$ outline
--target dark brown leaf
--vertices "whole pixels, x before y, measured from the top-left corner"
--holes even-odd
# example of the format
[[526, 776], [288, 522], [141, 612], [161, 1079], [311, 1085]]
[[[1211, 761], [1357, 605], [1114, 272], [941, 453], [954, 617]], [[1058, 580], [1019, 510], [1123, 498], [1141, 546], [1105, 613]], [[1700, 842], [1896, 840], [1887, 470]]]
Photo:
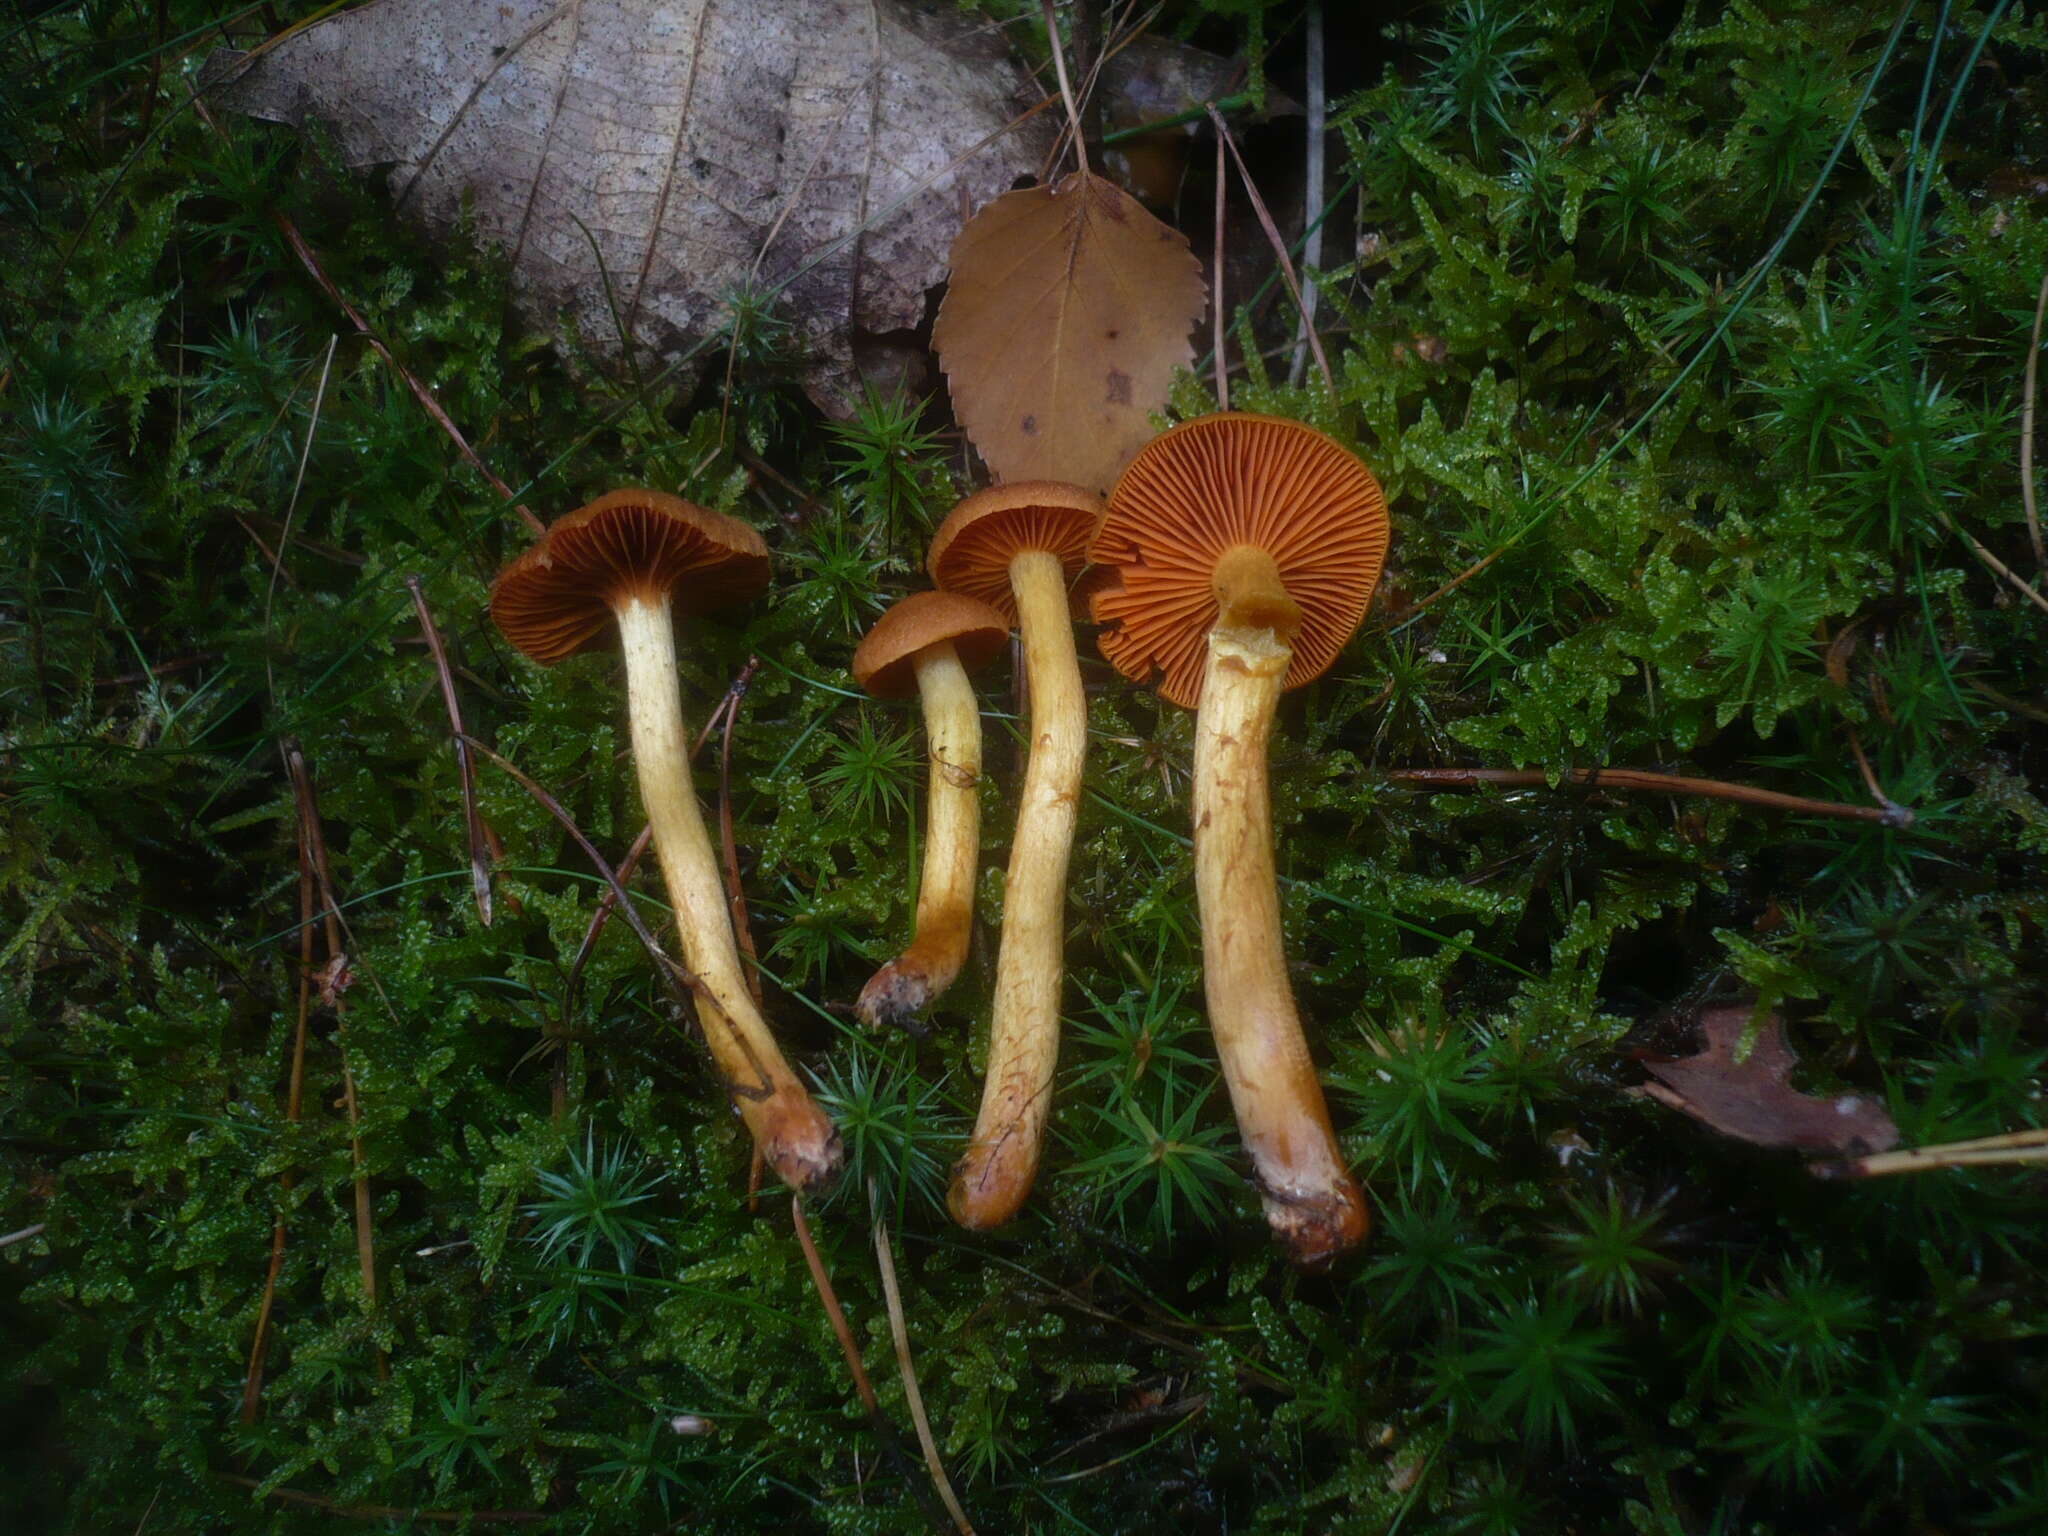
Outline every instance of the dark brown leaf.
[[1706, 1008], [1698, 1021], [1707, 1045], [1697, 1056], [1644, 1065], [1655, 1080], [1642, 1090], [1668, 1107], [1699, 1120], [1722, 1133], [1760, 1146], [1845, 1155], [1861, 1155], [1888, 1149], [1898, 1142], [1898, 1130], [1881, 1104], [1867, 1095], [1849, 1094], [1827, 1099], [1800, 1093], [1790, 1085], [1790, 1074], [1798, 1064], [1775, 1013], [1764, 1024], [1749, 1055], [1739, 1062], [1735, 1059], [1753, 1012], [1748, 1003]]

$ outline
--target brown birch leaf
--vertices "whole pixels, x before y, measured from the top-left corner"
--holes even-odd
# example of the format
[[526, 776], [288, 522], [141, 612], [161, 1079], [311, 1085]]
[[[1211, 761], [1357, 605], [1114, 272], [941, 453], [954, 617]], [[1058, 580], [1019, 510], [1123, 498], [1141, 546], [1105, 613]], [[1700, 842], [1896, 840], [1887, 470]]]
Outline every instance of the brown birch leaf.
[[1735, 1059], [1753, 1011], [1748, 1004], [1707, 1007], [1699, 1017], [1706, 1048], [1692, 1057], [1643, 1064], [1656, 1081], [1643, 1086], [1644, 1094], [1725, 1134], [1761, 1146], [1850, 1155], [1880, 1152], [1897, 1144], [1898, 1130], [1881, 1103], [1865, 1095], [1849, 1094], [1827, 1099], [1804, 1094], [1791, 1087], [1790, 1074], [1798, 1064], [1775, 1013], [1764, 1023], [1747, 1058]]
[[1191, 331], [1205, 311], [1201, 268], [1183, 236], [1148, 213], [1135, 199], [1105, 178], [1079, 170], [1056, 184], [1009, 192], [975, 214], [953, 244], [951, 278], [932, 335], [949, 380], [956, 414], [992, 472], [1001, 480], [1054, 479], [1103, 491], [1153, 434], [1149, 415], [1164, 406], [1174, 370], [1192, 363]]
[[806, 351], [806, 387], [823, 408], [843, 416], [859, 396], [855, 343], [920, 326], [963, 208], [993, 196], [1040, 163], [1052, 139], [1045, 114], [1009, 132], [1025, 78], [978, 19], [889, 0], [377, 0], [294, 32], [259, 56], [219, 55], [207, 65], [213, 92], [225, 105], [268, 120], [326, 123], [351, 166], [388, 165], [396, 209], [431, 238], [446, 241], [463, 228], [509, 255], [514, 300], [541, 327], [564, 322], [600, 357], [635, 352], [690, 373], [711, 359], [736, 289], [780, 289], [779, 307]]

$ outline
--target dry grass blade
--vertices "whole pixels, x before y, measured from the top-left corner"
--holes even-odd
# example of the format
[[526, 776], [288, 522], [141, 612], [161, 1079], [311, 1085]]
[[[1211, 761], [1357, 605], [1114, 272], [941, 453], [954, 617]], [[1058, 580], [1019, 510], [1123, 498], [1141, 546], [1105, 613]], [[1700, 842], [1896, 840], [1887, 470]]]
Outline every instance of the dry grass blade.
[[1083, 170], [1054, 185], [1017, 190], [994, 200], [971, 219], [953, 245], [950, 283], [934, 328], [934, 343], [948, 376], [957, 413], [971, 440], [999, 480], [1053, 479], [1104, 489], [1153, 434], [1150, 418], [1166, 401], [1173, 372], [1193, 361], [1192, 333], [1205, 301], [1200, 267], [1183, 236], [1155, 218], [1118, 186]]
[[444, 703], [449, 719], [460, 782], [474, 898], [481, 922], [488, 927], [493, 921], [490, 849], [478, 805], [473, 757], [469, 749], [461, 710], [445, 648], [424, 595], [420, 578], [409, 574], [405, 583], [413, 598], [424, 637], [437, 672]]
[[[313, 982], [314, 888], [310, 850], [302, 829], [298, 842], [299, 864], [299, 955], [296, 1018], [287, 1101], [287, 1124], [297, 1124], [301, 1118], [306, 1048]], [[287, 1233], [285, 1213], [281, 1205], [274, 1222], [270, 1255], [246, 1371], [241, 1410], [242, 1423], [253, 1423], [259, 1413], [270, 1321], [285, 1253]], [[288, 1193], [295, 1185], [295, 1176], [289, 1169], [279, 1176], [281, 1189]]]
[[[1605, 788], [1714, 798], [1794, 812], [1843, 819], [1870, 821], [1893, 828], [1911, 827], [1916, 817], [1913, 810], [1886, 800], [1877, 806], [1859, 806], [1795, 796], [1733, 782], [1665, 774], [1643, 770], [1599, 768], [1567, 771], [1561, 781], [1588, 788]], [[1487, 784], [1509, 787], [1547, 787], [1551, 781], [1543, 770], [1449, 768], [1393, 770], [1387, 776], [1394, 781], [1422, 788], [1466, 788]]]
[[334, 1012], [346, 1111], [349, 1126], [354, 1189], [354, 1210], [359, 1266], [366, 1306], [374, 1307], [377, 1299], [372, 1212], [360, 1130], [360, 1106], [348, 1049], [345, 994], [350, 978], [338, 904], [333, 887], [314, 787], [304, 756], [295, 742], [283, 743], [283, 754], [293, 788], [302, 846], [311, 868], [327, 950], [326, 964], [321, 974], [320, 993]]
[[1874, 1154], [1838, 1162], [1819, 1162], [1809, 1165], [1811, 1173], [1826, 1179], [1847, 1179], [1986, 1166], [2010, 1166], [2048, 1162], [2048, 1128], [2024, 1131]]
[[2038, 508], [2033, 462], [2039, 355], [2042, 341], [2044, 319], [2048, 319], [2048, 273], [2044, 273], [2038, 297], [2025, 373], [2024, 396], [2021, 429], [2020, 467], [2023, 502], [2030, 539], [2037, 564], [2048, 575], [2048, 546], [2044, 546], [2044, 536]]
[[1313, 323], [1313, 312], [1306, 304], [1286, 244], [1262, 197], [1222, 116], [1214, 104], [1209, 103], [1206, 110], [1235, 164], [1254, 210], [1274, 252], [1282, 277], [1294, 301], [1306, 333], [1306, 339], [1328, 388], [1334, 393], [1336, 389], [1333, 372]]
[[870, 1180], [868, 1195], [874, 1215], [872, 1232], [896, 1357], [907, 1403], [930, 1476], [940, 1498], [961, 1536], [974, 1536], [973, 1529], [948, 1478], [928, 1420], [912, 1358], [906, 1321], [887, 1227]]
[[1220, 134], [1217, 140], [1214, 191], [1212, 270], [1213, 295], [1211, 303], [1212, 339], [1217, 407], [1220, 412], [1230, 409], [1226, 344], [1227, 338], [1225, 295], [1227, 187], [1227, 166], [1223, 141]]
[[[518, 513], [534, 535], [543, 532], [546, 524], [528, 507], [515, 501], [513, 490], [488, 467], [428, 389], [395, 355], [362, 315], [341, 293], [296, 225], [280, 210], [272, 210], [272, 219], [302, 266], [377, 354], [398, 373], [412, 395], [477, 472]], [[226, 141], [230, 138], [200, 97], [191, 98], [196, 112], [217, 136]]]

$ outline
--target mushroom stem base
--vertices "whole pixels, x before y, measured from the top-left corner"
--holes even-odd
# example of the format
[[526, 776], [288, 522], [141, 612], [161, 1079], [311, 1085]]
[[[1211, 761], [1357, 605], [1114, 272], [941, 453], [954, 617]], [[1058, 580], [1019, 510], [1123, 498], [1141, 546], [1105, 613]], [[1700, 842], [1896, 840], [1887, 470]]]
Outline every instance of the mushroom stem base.
[[1218, 628], [1209, 634], [1207, 667], [1197, 716], [1193, 810], [1194, 848], [1208, 1010], [1226, 1082], [1269, 1223], [1298, 1265], [1317, 1268], [1362, 1240], [1368, 1223], [1363, 1196], [1340, 1154], [1288, 981], [1282, 936], [1270, 808], [1267, 750], [1275, 709], [1293, 653], [1270, 629]]
[[915, 1029], [914, 1018], [952, 984], [964, 962], [968, 946], [978, 851], [981, 735], [978, 707], [969, 679], [953, 644], [949, 640], [926, 648], [915, 659], [928, 742], [929, 764], [927, 835], [912, 944], [868, 981], [856, 1005], [856, 1013], [870, 1028], [890, 1022]]
[[684, 962], [695, 977], [694, 998], [703, 1032], [715, 1062], [761, 1152], [785, 1183], [800, 1191], [820, 1188], [836, 1177], [843, 1152], [836, 1131], [785, 1061], [748, 989], [738, 953], [717, 861], [691, 784], [669, 604], [665, 595], [657, 598], [627, 597], [616, 608], [627, 680], [632, 741], [642, 797], [678, 927]]

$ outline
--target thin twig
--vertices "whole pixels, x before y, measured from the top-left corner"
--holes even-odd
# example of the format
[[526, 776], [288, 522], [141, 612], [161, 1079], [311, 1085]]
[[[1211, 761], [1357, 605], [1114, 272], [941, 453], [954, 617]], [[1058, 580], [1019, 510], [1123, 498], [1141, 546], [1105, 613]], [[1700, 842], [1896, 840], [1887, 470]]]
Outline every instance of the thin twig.
[[[1889, 803], [1879, 806], [1857, 806], [1790, 795], [1732, 782], [1628, 769], [1598, 768], [1565, 771], [1562, 780], [1588, 788], [1619, 789], [1714, 798], [1800, 813], [1873, 822], [1892, 828], [1911, 827], [1916, 815], [1910, 808]], [[1388, 773], [1389, 779], [1423, 788], [1468, 788], [1487, 783], [1509, 787], [1545, 787], [1552, 781], [1543, 770], [1477, 769], [1397, 769]]]
[[[536, 535], [545, 531], [545, 524], [529, 507], [516, 501], [513, 489], [489, 468], [424, 384], [395, 355], [360, 312], [340, 292], [297, 227], [281, 209], [271, 209], [271, 217], [291, 249], [321, 289], [343, 313], [369, 346], [397, 372], [417, 401], [482, 478], [508, 502]], [[195, 111], [217, 136], [227, 143], [229, 136], [196, 93], [192, 99]]]
[[367, 1305], [374, 1308], [377, 1298], [371, 1201], [360, 1132], [360, 1107], [348, 1048], [345, 992], [348, 982], [348, 951], [343, 937], [340, 906], [334, 890], [313, 782], [299, 745], [287, 739], [282, 747], [298, 810], [301, 837], [309, 854], [327, 949], [327, 968], [321, 992], [334, 1013], [354, 1176], [354, 1208], [359, 1265]]
[[[310, 850], [302, 830], [298, 840], [300, 936], [296, 1020], [286, 1110], [287, 1124], [297, 1124], [301, 1118], [305, 1064], [313, 980], [314, 888]], [[273, 1225], [271, 1249], [246, 1372], [241, 1414], [242, 1423], [255, 1423], [260, 1408], [269, 1327], [286, 1248], [287, 1232], [286, 1212], [282, 1200]], [[295, 1172], [287, 1169], [280, 1174], [280, 1190], [286, 1195], [296, 1186]]]
[[960, 1536], [974, 1536], [974, 1531], [949, 1480], [929, 1424], [911, 1354], [906, 1322], [886, 1223], [870, 1180], [867, 1192], [873, 1214], [872, 1233], [898, 1367], [911, 1417], [932, 1481]]
[[758, 953], [751, 934], [748, 909], [738, 861], [730, 787], [733, 730], [743, 698], [760, 663], [759, 656], [750, 656], [733, 682], [722, 705], [724, 720], [722, 732], [717, 804], [729, 916], [742, 957], [749, 990], [757, 1006], [763, 1002]]
[[2048, 273], [2044, 273], [2037, 302], [2025, 372], [2024, 397], [2021, 428], [2020, 462], [2023, 502], [2030, 539], [2037, 563], [2048, 575], [2048, 547], [2044, 547], [2044, 536], [2037, 503], [2033, 460], [2038, 364], [2042, 341], [2044, 318], [2048, 318]]
[[48, 1223], [38, 1222], [0, 1237], [0, 1250], [31, 1240], [43, 1234]]
[[1225, 242], [1228, 169], [1224, 144], [1219, 134], [1216, 151], [1212, 257], [1212, 344], [1218, 411], [1228, 411], [1230, 407], [1226, 350], [1227, 331], [1225, 309]]
[[[1305, 218], [1309, 227], [1303, 255], [1303, 269], [1311, 272], [1321, 266], [1322, 219], [1326, 150], [1326, 106], [1324, 10], [1320, 0], [1310, 0], [1305, 17], [1307, 90]], [[1314, 333], [1320, 290], [1313, 276], [1304, 279], [1302, 310], [1289, 371], [1289, 385], [1299, 387], [1306, 367], [1309, 339]]]
[[[725, 1087], [732, 1095], [753, 1099], [766, 1098], [772, 1091], [770, 1080], [746, 1034], [735, 1025], [712, 992], [691, 970], [664, 952], [629, 899], [620, 878], [557, 799], [510, 760], [473, 737], [465, 736], [472, 750], [507, 773], [569, 833], [617, 897], [617, 905], [654, 963], [680, 1012], [696, 1018], [701, 1026], [708, 1029], [704, 1016], [706, 1007], [729, 1032], [759, 1080], [753, 1085], [742, 1084], [720, 1074]], [[695, 1011], [684, 1006], [691, 997], [700, 1005]]]
[[268, 638], [275, 592], [284, 554], [291, 540], [291, 528], [320, 419], [338, 336], [331, 334], [324, 356], [292, 489], [285, 511], [278, 539], [276, 557], [266, 591], [263, 628]]
[[419, 575], [408, 575], [405, 583], [413, 598], [428, 648], [434, 663], [450, 725], [461, 790], [474, 898], [481, 922], [487, 927], [493, 922], [493, 897], [490, 868], [490, 852], [479, 808], [473, 757], [466, 742], [466, 730], [447, 655], [427, 602]]
[[1074, 142], [1074, 151], [1079, 171], [1085, 175], [1089, 170], [1086, 148], [1083, 138], [1080, 113], [1070, 83], [1059, 33], [1053, 0], [1042, 0], [1042, 9], [1061, 94], [1065, 104]]
[[816, 1290], [846, 1362], [862, 1405], [872, 1422], [881, 1422], [879, 1401], [861, 1360], [858, 1347], [809, 1228], [800, 1193], [791, 1197], [792, 1222]]
[[1944, 508], [1940, 514], [1945, 525], [1968, 545], [1977, 559], [1995, 575], [2003, 578], [2038, 607], [2048, 612], [2048, 599], [2003, 562], [1979, 541], [1958, 526]]
[[1818, 1162], [1808, 1166], [1816, 1176], [1831, 1179], [1849, 1179], [1958, 1168], [2048, 1162], [2048, 1128], [2043, 1128], [1876, 1154], [1839, 1162]]
[[1287, 246], [1278, 229], [1220, 112], [1210, 103], [1208, 113], [1222, 142], [1227, 148], [1261, 225], [1275, 254], [1284, 282], [1306, 324], [1307, 341], [1328, 387], [1334, 395], [1336, 388], [1333, 372], [1312, 322], [1312, 315], [1305, 303]]

